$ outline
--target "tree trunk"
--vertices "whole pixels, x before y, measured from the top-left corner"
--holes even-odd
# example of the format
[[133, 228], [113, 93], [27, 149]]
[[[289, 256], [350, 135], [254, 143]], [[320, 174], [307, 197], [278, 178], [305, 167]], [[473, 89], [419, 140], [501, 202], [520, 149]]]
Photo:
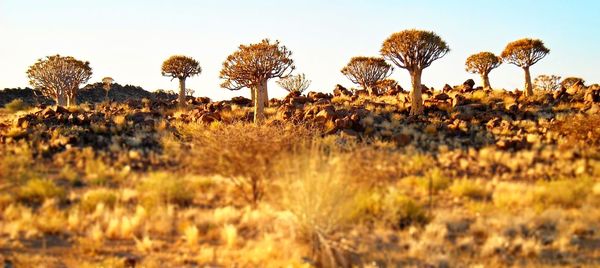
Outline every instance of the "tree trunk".
[[529, 67], [524, 67], [525, 75], [525, 89], [524, 89], [526, 98], [527, 97], [529, 97], [533, 95], [533, 89], [530, 72]]
[[185, 78], [179, 78], [180, 89], [179, 92], [179, 106], [181, 107], [185, 107], [186, 105], [185, 87]]
[[251, 96], [252, 104], [255, 105], [256, 94], [256, 90], [254, 86], [250, 88], [251, 92]]
[[67, 104], [67, 100], [64, 91], [58, 91], [58, 93], [56, 95], [56, 99], [55, 99], [57, 107], [58, 106], [63, 106], [63, 107]]
[[254, 113], [254, 123], [259, 124], [263, 122], [265, 118], [264, 113], [264, 105], [265, 93], [267, 89], [266, 84], [267, 83], [266, 79], [261, 81], [259, 85], [257, 85], [254, 91], [255, 91]]
[[265, 107], [269, 107], [269, 99], [268, 94], [267, 83], [266, 80], [263, 84], [263, 93], [264, 105]]
[[483, 88], [486, 89], [491, 89], [490, 83], [489, 80], [488, 74], [482, 74], [482, 75], [481, 79], [482, 77]]
[[378, 94], [378, 93], [376, 88], [372, 86], [365, 86], [366, 91], [367, 91], [370, 96], [377, 96]]
[[412, 99], [410, 115], [422, 115], [424, 111], [422, 97], [422, 93], [421, 86], [422, 88], [421, 79], [422, 70], [414, 70], [411, 74], [412, 88], [413, 86], [412, 93]]
[[76, 105], [76, 95], [70, 95], [72, 96], [67, 96], [67, 107], [74, 106]]

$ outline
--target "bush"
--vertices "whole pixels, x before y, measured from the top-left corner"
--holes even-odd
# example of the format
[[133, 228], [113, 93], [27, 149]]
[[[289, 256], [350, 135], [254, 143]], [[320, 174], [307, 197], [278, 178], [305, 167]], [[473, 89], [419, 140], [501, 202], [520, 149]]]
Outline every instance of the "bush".
[[451, 193], [458, 197], [464, 197], [476, 200], [483, 200], [488, 198], [490, 194], [483, 183], [475, 180], [463, 179], [454, 181], [450, 188]]
[[327, 235], [341, 228], [351, 220], [352, 212], [355, 208], [355, 197], [356, 189], [349, 183], [347, 170], [343, 160], [333, 155], [327, 155], [319, 149], [312, 149], [307, 152], [291, 155], [286, 159], [282, 160], [281, 166], [286, 167], [280, 169], [282, 182], [284, 207], [290, 209], [295, 216], [303, 236], [310, 238], [315, 235]]
[[45, 200], [55, 198], [62, 200], [65, 196], [65, 191], [50, 180], [36, 179], [31, 179], [24, 185], [19, 188], [17, 196], [18, 196], [18, 200], [27, 204], [36, 205], [42, 204]]
[[96, 209], [97, 205], [101, 203], [107, 206], [113, 208], [117, 200], [117, 195], [112, 191], [108, 189], [104, 188], [99, 188], [97, 189], [93, 189], [86, 192], [83, 196], [81, 203], [81, 208], [85, 211], [90, 212]]
[[[181, 166], [185, 166], [192, 172], [199, 174], [224, 176], [234, 182], [245, 201], [254, 204], [258, 202], [264, 197], [266, 188], [276, 169], [274, 165], [277, 159], [290, 152], [305, 145], [310, 138], [311, 133], [307, 128], [290, 125], [260, 125], [240, 123], [215, 125], [207, 130], [205, 126], [191, 124], [180, 127], [180, 131], [183, 135], [193, 139], [192, 143], [195, 149], [191, 151], [175, 151], [175, 157], [181, 159]], [[203, 161], [198, 161], [199, 157]]]
[[536, 188], [533, 193], [532, 200], [533, 204], [540, 209], [544, 209], [555, 206], [564, 207], [577, 207], [581, 206], [593, 189], [594, 181], [588, 178], [579, 178], [575, 179], [564, 179], [552, 181], [541, 181], [536, 184]]
[[154, 207], [169, 204], [175, 204], [183, 206], [191, 204], [194, 198], [194, 194], [186, 180], [180, 177], [176, 177], [171, 174], [159, 172], [161, 173], [153, 173], [144, 178], [137, 189], [140, 195], [140, 202], [147, 207]]
[[424, 225], [430, 221], [424, 209], [411, 198], [403, 194], [399, 193], [394, 189], [391, 189], [386, 196], [384, 200], [385, 204], [386, 216], [387, 221], [392, 223], [395, 228], [403, 229], [412, 225]]
[[12, 113], [13, 113], [24, 110], [28, 108], [28, 105], [21, 99], [14, 99], [14, 100], [4, 105], [5, 109]]
[[402, 229], [414, 225], [426, 225], [430, 220], [422, 206], [408, 196], [401, 193], [396, 188], [391, 188], [384, 192], [377, 190], [368, 193], [364, 192], [357, 195], [356, 203], [355, 216], [357, 219], [371, 221], [381, 220], [385, 223], [395, 228]]

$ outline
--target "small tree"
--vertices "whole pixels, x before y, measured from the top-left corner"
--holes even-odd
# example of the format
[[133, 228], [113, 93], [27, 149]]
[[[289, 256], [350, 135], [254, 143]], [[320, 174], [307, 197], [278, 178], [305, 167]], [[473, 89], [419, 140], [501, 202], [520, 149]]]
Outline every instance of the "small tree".
[[501, 55], [504, 61], [515, 65], [522, 68], [525, 73], [525, 96], [533, 96], [533, 89], [530, 72], [530, 67], [546, 56], [550, 51], [540, 39], [525, 39], [522, 39], [509, 43], [504, 50]]
[[305, 91], [310, 86], [311, 82], [311, 81], [306, 79], [304, 74], [299, 74], [297, 75], [291, 75], [287, 77], [283, 78], [276, 82], [278, 85], [287, 91], [291, 93], [292, 92], [296, 92], [301, 93]]
[[581, 78], [575, 77], [567, 77], [561, 82], [561, 86], [568, 89], [569, 88], [577, 84], [585, 84], [585, 80]]
[[113, 78], [109, 77], [102, 78], [103, 88], [106, 92], [106, 96], [105, 97], [106, 101], [109, 101], [109, 92], [111, 89], [112, 83], [114, 82]]
[[183, 107], [186, 102], [186, 91], [185, 83], [187, 78], [192, 76], [199, 75], [202, 71], [201, 67], [197, 61], [190, 57], [178, 55], [174, 55], [176, 56], [172, 56], [163, 62], [162, 67], [162, 75], [173, 79], [178, 78], [180, 86], [179, 89], [179, 105]]
[[64, 57], [58, 55], [53, 56], [49, 56], [44, 59], [40, 59], [28, 69], [27, 74], [31, 85], [42, 92], [42, 94], [55, 100], [56, 104], [60, 106], [68, 106], [76, 104], [76, 98], [78, 91], [80, 85], [87, 82], [90, 78], [92, 74], [92, 70], [88, 62], [80, 61], [70, 56]]
[[254, 106], [254, 123], [261, 123], [264, 119], [264, 111], [265, 103], [268, 99], [267, 90], [267, 84], [269, 79], [274, 78], [286, 78], [294, 69], [294, 63], [291, 57], [291, 52], [284, 46], [280, 46], [279, 41], [272, 42], [265, 38], [259, 43], [247, 45], [240, 45], [238, 50], [227, 57], [220, 73], [220, 78], [225, 80], [221, 86], [231, 90], [238, 90], [244, 88], [250, 88], [253, 94]]
[[341, 71], [346, 77], [354, 83], [359, 85], [369, 92], [370, 95], [378, 95], [376, 84], [390, 76], [394, 68], [382, 58], [376, 57], [353, 57], [350, 61]]
[[561, 86], [559, 82], [561, 78], [560, 76], [552, 75], [539, 75], [539, 76], [535, 78], [534, 83], [535, 88], [539, 90], [548, 91], [552, 91], [560, 89]]
[[195, 90], [188, 88], [186, 88], [185, 93], [186, 96], [194, 97], [193, 96], [195, 92]]
[[481, 52], [476, 54], [475, 54], [468, 57], [465, 64], [466, 66], [466, 71], [470, 73], [477, 74], [481, 75], [482, 83], [484, 88], [491, 88], [489, 80], [489, 73], [494, 69], [500, 66], [502, 62], [502, 59], [490, 52]]
[[406, 30], [391, 35], [382, 45], [381, 53], [385, 59], [389, 60], [399, 67], [405, 69], [410, 73], [412, 84], [412, 101], [411, 114], [416, 115], [423, 114], [423, 105], [421, 87], [422, 87], [421, 80], [422, 71], [431, 65], [433, 61], [441, 58], [447, 54], [450, 50], [446, 42], [433, 32], [418, 30]]

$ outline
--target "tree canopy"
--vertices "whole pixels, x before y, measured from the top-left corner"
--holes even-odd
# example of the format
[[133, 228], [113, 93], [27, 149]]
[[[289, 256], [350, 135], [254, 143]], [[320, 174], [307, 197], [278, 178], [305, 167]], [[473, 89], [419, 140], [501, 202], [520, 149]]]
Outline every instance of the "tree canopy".
[[450, 50], [447, 44], [438, 35], [433, 32], [412, 29], [399, 32], [392, 34], [389, 38], [384, 41], [381, 51], [381, 53], [386, 60], [389, 60], [399, 67], [410, 70], [422, 70], [430, 66], [432, 62], [445, 56]]
[[29, 79], [29, 83], [35, 88], [41, 91], [42, 94], [55, 100], [58, 105], [70, 105], [75, 104], [75, 98], [80, 84], [86, 83], [92, 77], [92, 70], [88, 62], [81, 61], [69, 56], [54, 55], [45, 57], [47, 58], [40, 59], [27, 70], [27, 75]]
[[283, 78], [276, 82], [279, 86], [285, 89], [286, 91], [291, 92], [296, 92], [301, 93], [305, 91], [310, 86], [311, 82], [311, 81], [306, 79], [305, 74], [299, 74], [297, 75], [291, 75], [287, 77]]
[[170, 77], [173, 79], [185, 79], [191, 76], [199, 75], [202, 71], [199, 62], [194, 59], [190, 57], [179, 55], [174, 55], [165, 60], [162, 65], [161, 72], [163, 76]]
[[279, 41], [272, 42], [268, 39], [264, 39], [259, 43], [247, 45], [240, 45], [238, 50], [232, 54], [228, 56], [223, 65], [220, 74], [220, 78], [226, 80], [220, 85], [224, 88], [232, 90], [238, 90], [245, 87], [250, 88], [259, 84], [263, 80], [267, 80], [271, 78], [281, 78], [286, 77], [295, 69], [294, 62], [291, 58], [292, 53], [285, 46], [281, 46]]
[[350, 61], [341, 71], [349, 80], [356, 84], [360, 85], [366, 90], [373, 91], [378, 82], [390, 76], [394, 68], [381, 57], [353, 57]]
[[505, 62], [524, 68], [526, 68], [533, 65], [546, 56], [550, 51], [544, 44], [540, 39], [534, 39], [525, 38], [516, 41], [510, 42], [506, 47], [502, 53], [501, 56]]
[[466, 66], [466, 71], [470, 73], [482, 74], [489, 74], [490, 71], [500, 66], [502, 62], [502, 59], [490, 52], [482, 52], [475, 54], [468, 57], [465, 64]]

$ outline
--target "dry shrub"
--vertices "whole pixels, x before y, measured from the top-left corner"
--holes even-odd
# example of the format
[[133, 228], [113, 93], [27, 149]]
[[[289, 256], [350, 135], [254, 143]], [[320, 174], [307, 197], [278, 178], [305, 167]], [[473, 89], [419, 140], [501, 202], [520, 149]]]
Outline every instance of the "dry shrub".
[[82, 209], [87, 212], [91, 212], [96, 209], [97, 205], [101, 203], [111, 208], [113, 208], [117, 201], [117, 196], [115, 192], [109, 189], [105, 188], [100, 188], [96, 189], [93, 189], [86, 192], [83, 196], [80, 204]]
[[551, 129], [556, 132], [562, 134], [566, 142], [562, 144], [568, 147], [579, 145], [590, 146], [596, 146], [600, 145], [600, 126], [600, 114], [592, 114], [590, 115], [578, 115], [571, 117], [566, 117], [556, 121], [552, 124]]
[[46, 200], [55, 198], [60, 200], [66, 197], [65, 191], [54, 183], [53, 181], [45, 179], [31, 179], [19, 188], [17, 195], [18, 199], [22, 202], [33, 205], [40, 205]]
[[189, 186], [190, 186], [186, 179], [176, 175], [162, 172], [157, 173], [152, 173], [143, 179], [137, 190], [140, 194], [140, 203], [149, 208], [168, 204], [187, 205], [192, 203], [195, 193]]
[[219, 124], [207, 128], [203, 125], [195, 127], [197, 132], [192, 135], [188, 136], [189, 130], [181, 131], [185, 138], [191, 139], [192, 150], [186, 151], [179, 155], [183, 161], [182, 166], [187, 166], [191, 172], [199, 174], [220, 175], [228, 178], [235, 184], [245, 200], [254, 204], [263, 198], [267, 185], [275, 172], [274, 163], [283, 155], [293, 152], [302, 147], [313, 137], [313, 132], [306, 128], [290, 124], [278, 125], [260, 125], [244, 123], [236, 123], [228, 125]]
[[290, 210], [294, 214], [300, 235], [303, 241], [308, 243], [312, 248], [313, 256], [322, 267], [335, 267], [347, 261], [342, 256], [345, 250], [338, 247], [330, 240], [330, 236], [350, 224], [353, 217], [353, 212], [356, 206], [355, 197], [358, 190], [356, 184], [351, 183], [352, 175], [347, 167], [348, 160], [347, 156], [320, 146], [316, 146], [310, 149], [294, 154], [289, 154], [276, 166], [280, 167], [278, 175], [281, 179], [283, 207]]
[[14, 100], [8, 103], [4, 106], [6, 110], [12, 113], [13, 113], [24, 110], [28, 108], [28, 105], [21, 99], [14, 99]]
[[541, 209], [544, 209], [552, 207], [580, 207], [587, 199], [588, 195], [592, 192], [594, 184], [594, 180], [587, 178], [575, 178], [573, 179], [563, 179], [552, 181], [541, 181], [536, 184], [536, 188], [533, 192], [532, 201], [535, 206]]

